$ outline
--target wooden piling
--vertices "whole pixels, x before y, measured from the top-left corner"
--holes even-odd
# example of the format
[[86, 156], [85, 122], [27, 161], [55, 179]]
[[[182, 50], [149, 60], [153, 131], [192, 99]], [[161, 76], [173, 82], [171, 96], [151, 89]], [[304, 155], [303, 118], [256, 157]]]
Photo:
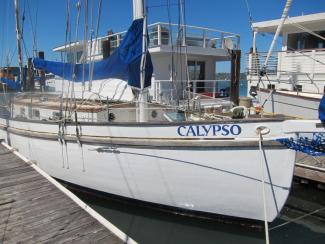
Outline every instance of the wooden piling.
[[240, 104], [239, 103], [239, 92], [240, 72], [240, 66], [241, 50], [231, 50], [231, 77], [230, 96], [230, 100], [236, 105]]
[[[45, 72], [44, 70], [40, 70], [40, 82], [39, 80], [40, 84], [40, 90], [43, 91], [45, 90]], [[44, 59], [45, 57], [45, 55], [43, 51], [39, 51], [41, 52], [38, 52], [38, 56], [40, 59]]]
[[32, 61], [32, 58], [28, 58], [28, 72], [27, 85], [28, 83], [27, 88], [29, 91], [33, 91], [34, 89], [35, 84], [34, 83], [34, 73]]

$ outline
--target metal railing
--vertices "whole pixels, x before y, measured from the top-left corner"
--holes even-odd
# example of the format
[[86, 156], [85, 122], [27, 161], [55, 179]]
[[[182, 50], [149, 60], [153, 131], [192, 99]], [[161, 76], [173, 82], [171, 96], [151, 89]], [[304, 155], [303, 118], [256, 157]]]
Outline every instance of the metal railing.
[[[149, 47], [156, 47], [164, 45], [171, 46], [171, 45], [180, 46], [190, 46], [208, 48], [224, 48], [227, 46], [232, 49], [240, 49], [240, 36], [237, 34], [223, 31], [215, 29], [193, 26], [173, 24], [158, 22], [160, 23], [155, 23], [148, 26], [149, 43]], [[126, 31], [122, 32], [116, 33], [97, 39], [100, 40], [106, 39], [110, 40], [110, 47], [112, 51], [118, 47], [123, 39], [126, 33]]]
[[[258, 52], [256, 53], [252, 53], [246, 54], [247, 72], [248, 75], [258, 75], [260, 70], [263, 68], [264, 63], [267, 56], [267, 52]], [[275, 74], [277, 73], [278, 65], [278, 53], [274, 52], [273, 52], [269, 59], [269, 61], [265, 70], [267, 74]]]
[[225, 44], [231, 45], [233, 49], [240, 49], [240, 36], [237, 34], [214, 29], [194, 26], [163, 23], [158, 22], [148, 26], [149, 40], [149, 47], [154, 47], [164, 45], [184, 46], [188, 46], [208, 48], [225, 48]]
[[[154, 80], [152, 83], [152, 100], [159, 103], [164, 104], [171, 104], [177, 101], [186, 99], [190, 96], [191, 97], [199, 96], [203, 99], [209, 99], [229, 97], [229, 93], [230, 81], [206, 80], [193, 80], [189, 82], [185, 80], [178, 80], [174, 82], [170, 80]], [[229, 82], [229, 86], [219, 86], [219, 82]]]
[[[269, 60], [269, 62], [266, 68], [266, 74], [290, 74], [307, 74], [311, 76], [318, 74], [324, 74], [325, 62], [325, 49], [316, 49], [314, 50], [283, 51], [273, 52]], [[252, 76], [257, 75], [259, 71], [262, 67], [264, 63], [267, 53], [265, 52], [258, 52], [256, 53], [250, 53], [246, 54], [247, 74]]]

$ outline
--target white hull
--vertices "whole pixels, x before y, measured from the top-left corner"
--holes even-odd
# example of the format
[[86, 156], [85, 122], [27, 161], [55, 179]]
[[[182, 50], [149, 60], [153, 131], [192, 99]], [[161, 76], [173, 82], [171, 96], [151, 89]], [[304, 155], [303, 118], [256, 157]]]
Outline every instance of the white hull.
[[[111, 143], [84, 142], [81, 147], [76, 141], [68, 141], [64, 144], [52, 138], [36, 138], [43, 136], [47, 133], [57, 135], [58, 125], [47, 123], [36, 123], [0, 120], [3, 127], [0, 131], [1, 138], [9, 139], [12, 146], [19, 149], [21, 153], [32, 160], [36, 160], [41, 168], [54, 177], [81, 186], [108, 193], [143, 201], [190, 210], [260, 220], [264, 220], [262, 194], [261, 171], [260, 165], [261, 159], [257, 138], [254, 128], [262, 123], [241, 123], [242, 134], [232, 139], [230, 147], [221, 145], [230, 142], [224, 136], [206, 141], [193, 139], [193, 146], [189, 146], [189, 140], [184, 140], [185, 146], [180, 146], [183, 142], [174, 134], [180, 128], [174, 125], [146, 126], [91, 125], [83, 127], [83, 135], [95, 135], [103, 140], [109, 137], [114, 141], [117, 135], [124, 137], [128, 135], [138, 139], [139, 145], [128, 143], [118, 145]], [[281, 210], [289, 194], [292, 179], [295, 157], [295, 152], [278, 145], [265, 147], [266, 162], [264, 174], [266, 181], [267, 217], [268, 221], [274, 220]], [[271, 132], [267, 137], [272, 138], [273, 134], [283, 135], [284, 122], [267, 122]], [[75, 126], [67, 126], [66, 135], [74, 134]], [[140, 142], [148, 142], [143, 137], [152, 138], [154, 142], [142, 146]], [[6, 123], [12, 130], [4, 130]], [[159, 134], [164, 138], [155, 140]], [[161, 146], [155, 146], [160, 139]], [[35, 130], [39, 133], [34, 135]]]
[[263, 104], [266, 99], [267, 100], [264, 106], [264, 111], [269, 113], [282, 114], [295, 117], [307, 119], [318, 119], [318, 109], [320, 102], [320, 97], [318, 96], [316, 97], [300, 95], [297, 95], [293, 92], [274, 92], [270, 97], [270, 90], [264, 90], [258, 91], [258, 95], [259, 99]]

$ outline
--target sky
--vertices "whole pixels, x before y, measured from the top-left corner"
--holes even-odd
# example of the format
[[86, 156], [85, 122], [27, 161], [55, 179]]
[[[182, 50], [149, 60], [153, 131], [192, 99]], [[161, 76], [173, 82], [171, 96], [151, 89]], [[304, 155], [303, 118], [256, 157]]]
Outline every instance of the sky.
[[[280, 18], [286, 1], [280, 0], [185, 0], [185, 14], [186, 24], [218, 29], [239, 34], [241, 39], [242, 59], [242, 71], [245, 70], [244, 54], [248, 52], [252, 42], [252, 34], [249, 22], [248, 8], [246, 2], [247, 1], [252, 18], [254, 22]], [[77, 4], [78, 0], [20, 0], [20, 6], [21, 16], [24, 13], [25, 18], [23, 27], [24, 35], [24, 58], [28, 57], [32, 57], [33, 43], [34, 36], [35, 37], [37, 49], [45, 52], [45, 58], [51, 60], [60, 60], [60, 55], [52, 51], [53, 48], [64, 44], [66, 35], [67, 3], [70, 3], [71, 40], [84, 39], [84, 0], [80, 0], [81, 4], [81, 11], [79, 28], [76, 28], [77, 10]], [[15, 20], [13, 0], [0, 0], [0, 66], [5, 65], [9, 61], [11, 65], [17, 65], [17, 60], [15, 26]], [[99, 27], [99, 36], [105, 35], [109, 29], [117, 32], [126, 30], [130, 25], [132, 21], [132, 0], [102, 0], [101, 16]], [[146, 2], [148, 9], [148, 23], [160, 22], [168, 22], [168, 14], [170, 14], [173, 23], [178, 23], [178, 0], [147, 0]], [[325, 0], [293, 0], [293, 4], [289, 12], [289, 16], [296, 16], [322, 12], [325, 12]], [[257, 46], [259, 50], [267, 50], [273, 37], [269, 35], [263, 36], [259, 35]], [[89, 0], [89, 5], [93, 2], [94, 8], [94, 16], [98, 16], [98, 6], [99, 0]], [[168, 12], [167, 2], [171, 4]], [[76, 36], [76, 29], [78, 29], [78, 36]], [[91, 6], [89, 6], [89, 18]], [[97, 17], [94, 17], [94, 21], [97, 21]]]

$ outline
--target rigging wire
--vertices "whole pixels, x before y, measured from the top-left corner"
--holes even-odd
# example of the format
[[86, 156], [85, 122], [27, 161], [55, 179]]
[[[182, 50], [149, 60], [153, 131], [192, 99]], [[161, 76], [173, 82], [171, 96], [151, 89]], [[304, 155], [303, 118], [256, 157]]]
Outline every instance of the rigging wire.
[[[178, 89], [175, 78], [176, 78], [175, 71], [174, 49], [173, 36], [171, 16], [171, 5], [170, 0], [167, 0], [167, 5], [166, 3], [167, 8], [168, 20], [170, 37], [168, 41], [170, 40], [171, 50], [171, 77], [172, 83], [174, 90], [176, 93], [177, 100], [177, 104], [179, 104], [179, 99], [177, 93], [178, 95]], [[162, 35], [163, 31], [164, 30], [160, 29], [160, 42], [162, 39]]]
[[180, 4], [175, 2], [176, 3], [170, 3], [170, 1], [166, 1], [168, 2], [166, 4], [154, 5], [150, 5], [146, 7], [150, 9], [150, 8], [154, 8], [167, 7], [168, 7], [168, 8], [172, 6], [177, 6]]
[[[95, 38], [94, 50], [96, 50], [97, 46], [98, 42], [99, 43], [98, 39], [99, 29], [100, 21], [102, 10], [102, 0], [99, 0], [98, 10], [97, 17], [96, 29]], [[93, 75], [94, 67], [95, 58], [93, 58], [90, 63], [89, 78], [89, 90], [91, 90], [92, 84]]]
[[248, 1], [249, 0], [245, 0], [246, 6], [248, 13], [248, 17], [249, 17], [248, 21], [251, 28], [253, 31], [253, 20], [250, 8]]
[[83, 52], [83, 57], [82, 61], [83, 65], [82, 84], [82, 99], [84, 98], [85, 86], [85, 65], [87, 61], [88, 53], [88, 0], [85, 0], [84, 15], [84, 35]]
[[[71, 35], [70, 10], [70, 0], [66, 0], [66, 27], [65, 46], [65, 50], [67, 50], [68, 44], [67, 44], [69, 41], [69, 49], [67, 53], [67, 55], [70, 55], [70, 57], [72, 52], [71, 45]], [[65, 83], [64, 76], [62, 76], [62, 104], [63, 102], [63, 96], [65, 88]], [[68, 100], [67, 98], [64, 110], [64, 120], [66, 120], [67, 116]], [[69, 80], [68, 82], [68, 89], [67, 94], [69, 94], [70, 90], [70, 86], [71, 84]], [[64, 71], [65, 65], [63, 68], [63, 73], [65, 73], [65, 69]], [[67, 61], [69, 61], [68, 59]], [[62, 59], [62, 56], [61, 57]], [[68, 96], [69, 98], [69, 95]]]
[[[185, 78], [187, 82], [187, 101], [188, 107], [189, 109], [190, 91], [191, 83], [189, 74], [188, 63], [187, 40], [186, 42], [187, 33], [186, 26], [186, 21], [185, 8], [186, 8], [185, 4], [185, 0], [179, 0], [179, 8], [180, 24], [182, 32], [182, 43], [180, 49], [182, 53], [182, 47], [184, 48], [185, 66], [185, 70], [186, 70], [185, 74]], [[183, 70], [182, 63], [181, 61], [181, 70]]]
[[[75, 74], [76, 68], [76, 64], [79, 62], [78, 57], [78, 53], [75, 49], [74, 54], [73, 60], [72, 79], [72, 85], [70, 101], [69, 116], [70, 117], [72, 116], [71, 112], [73, 104], [74, 101], [74, 106], [76, 106], [75, 87], [75, 83], [76, 79]], [[79, 0], [76, 5], [77, 11], [76, 21], [75, 34], [75, 41], [74, 43], [78, 44], [78, 32], [80, 20], [81, 7], [81, 1]]]
[[[89, 51], [90, 57], [89, 55], [90, 60], [89, 60], [91, 64], [92, 60], [93, 44], [94, 26], [94, 0], [92, 0], [91, 6], [91, 10], [90, 27], [91, 28], [90, 31], [90, 38], [89, 36], [90, 44]], [[91, 91], [91, 78], [89, 74], [88, 92], [89, 91]]]
[[313, 35], [325, 41], [325, 37], [322, 36], [316, 33], [316, 32], [309, 29], [305, 27], [300, 24], [297, 24], [299, 23], [293, 21], [292, 19], [288, 17], [288, 21], [291, 22], [289, 23], [295, 26], [300, 29], [305, 31], [312, 35]]
[[32, 50], [32, 54], [33, 56], [37, 56], [37, 35], [36, 30], [38, 14], [38, 0], [36, 3], [36, 16], [35, 25], [33, 22], [31, 11], [29, 0], [27, 0], [27, 15], [29, 19], [32, 35], [32, 41], [33, 45]]

